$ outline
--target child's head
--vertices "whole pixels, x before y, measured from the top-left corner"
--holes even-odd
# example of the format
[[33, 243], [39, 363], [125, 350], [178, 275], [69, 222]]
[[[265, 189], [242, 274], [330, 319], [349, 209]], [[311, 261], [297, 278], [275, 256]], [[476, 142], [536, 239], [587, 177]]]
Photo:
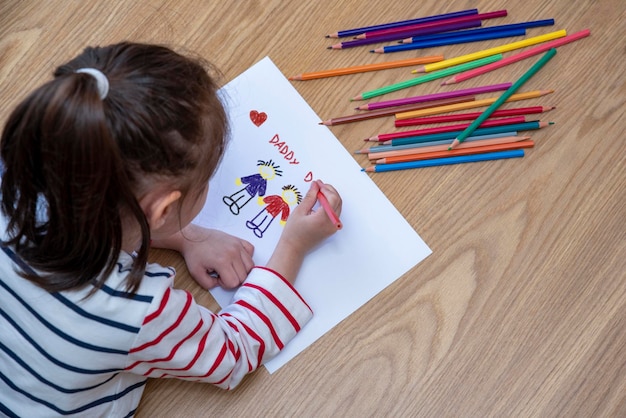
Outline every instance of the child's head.
[[227, 131], [227, 117], [217, 94], [217, 85], [207, 72], [209, 65], [198, 59], [186, 57], [162, 46], [122, 43], [105, 47], [87, 48], [81, 55], [56, 69], [53, 79], [31, 93], [10, 115], [2, 135], [1, 154], [5, 169], [2, 180], [2, 210], [9, 219], [9, 244], [15, 245], [19, 255], [33, 267], [43, 272], [42, 277], [28, 277], [51, 291], [78, 287], [95, 279], [103, 281], [115, 265], [123, 240], [122, 227], [131, 220], [141, 231], [141, 242], [128, 286], [135, 291], [143, 274], [150, 236], [148, 221], [138, 201], [154, 187], [166, 185], [183, 193], [179, 201], [196, 199], [217, 166], [224, 150]]

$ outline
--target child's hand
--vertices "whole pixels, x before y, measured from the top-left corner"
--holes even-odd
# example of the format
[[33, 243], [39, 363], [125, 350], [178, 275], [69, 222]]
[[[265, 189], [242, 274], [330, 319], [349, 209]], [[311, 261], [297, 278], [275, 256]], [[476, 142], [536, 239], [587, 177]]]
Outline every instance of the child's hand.
[[189, 272], [199, 285], [206, 289], [218, 286], [229, 289], [239, 286], [247, 277], [254, 264], [252, 257], [255, 247], [249, 242], [217, 230], [204, 228], [191, 224], [183, 230], [184, 241], [180, 251], [185, 259]]
[[325, 184], [318, 180], [312, 183], [311, 187], [302, 201], [289, 216], [283, 232], [274, 252], [268, 263], [267, 267], [272, 269], [284, 276], [288, 281], [294, 281], [305, 255], [324, 240], [337, 231], [337, 227], [330, 219], [324, 209], [320, 207], [314, 211], [313, 208], [317, 201], [317, 194], [321, 191], [327, 199], [331, 207], [338, 216], [341, 212], [342, 200], [338, 193], [332, 186]]

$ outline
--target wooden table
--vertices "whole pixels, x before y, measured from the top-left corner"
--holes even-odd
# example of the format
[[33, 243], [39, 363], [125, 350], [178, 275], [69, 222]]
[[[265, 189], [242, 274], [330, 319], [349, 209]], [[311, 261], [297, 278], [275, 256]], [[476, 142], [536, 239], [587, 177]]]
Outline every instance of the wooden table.
[[[557, 123], [531, 135], [537, 144], [524, 159], [376, 174], [373, 179], [433, 250], [433, 254], [271, 376], [263, 368], [247, 378], [233, 393], [209, 386], [169, 380], [149, 382], [138, 417], [172, 416], [379, 416], [410, 417], [557, 416], [626, 417], [626, 147], [625, 143], [626, 4], [622, 0], [578, 1], [563, 0], [491, 1], [293, 1], [277, 0], [204, 2], [188, 0], [102, 1], [4, 0], [0, 5], [0, 118], [4, 123], [9, 111], [27, 92], [49, 78], [54, 68], [89, 45], [131, 40], [182, 46], [214, 62], [223, 71], [225, 83], [268, 54], [287, 76], [309, 71], [437, 53], [450, 57], [505, 43], [497, 40], [382, 56], [367, 53], [367, 47], [338, 51], [325, 48], [334, 42], [323, 36], [334, 30], [474, 8], [484, 12], [507, 8], [510, 16], [487, 24], [492, 25], [555, 17], [556, 27], [529, 30], [529, 36], [565, 28], [571, 33], [590, 27], [593, 36], [559, 49], [557, 55], [523, 90], [554, 88], [555, 94], [531, 101], [533, 105], [555, 105], [559, 108], [541, 117]], [[322, 119], [351, 113], [354, 106], [347, 99], [363, 91], [406, 79], [407, 68], [293, 83]], [[330, 128], [348, 150], [360, 148], [363, 138], [389, 130], [389, 119], [380, 119]], [[151, 259], [178, 268], [178, 285], [192, 291], [197, 300], [216, 310], [212, 297], [192, 283], [178, 254], [156, 250]], [[454, 86], [460, 88], [516, 80], [531, 64], [527, 60]], [[386, 95], [385, 99], [443, 91], [436, 82]], [[380, 222], [373, 215], [371, 228]]]

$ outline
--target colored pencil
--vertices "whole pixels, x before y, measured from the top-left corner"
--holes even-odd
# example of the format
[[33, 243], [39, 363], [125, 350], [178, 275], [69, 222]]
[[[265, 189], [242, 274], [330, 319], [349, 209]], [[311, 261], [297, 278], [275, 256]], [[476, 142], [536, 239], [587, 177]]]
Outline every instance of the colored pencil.
[[[404, 150], [409, 150], [422, 147], [445, 144], [448, 147], [451, 139], [444, 136], [444, 139], [427, 140], [427, 141], [401, 145], [380, 145], [368, 147], [365, 147], [354, 152], [356, 154], [370, 154], [370, 158], [373, 159], [372, 154], [380, 154], [388, 152]], [[506, 132], [497, 132], [497, 133], [474, 135], [468, 138], [464, 143], [468, 141], [477, 140], [517, 136], [519, 132], [515, 131], [508, 131]]]
[[363, 93], [351, 99], [352, 100], [364, 100], [420, 84], [448, 76], [454, 74], [465, 71], [468, 69], [475, 68], [502, 59], [502, 54], [498, 54], [462, 64], [439, 71], [434, 72], [417, 77], [397, 83]]
[[496, 84], [483, 86], [459, 90], [424, 95], [378, 102], [372, 102], [359, 106], [354, 110], [374, 110], [391, 107], [402, 106], [408, 104], [418, 103], [446, 98], [457, 97], [486, 93], [497, 91], [503, 91], [509, 88], [513, 83], [500, 83]]
[[[463, 103], [434, 107], [412, 111], [402, 112], [396, 113], [396, 119], [400, 120], [414, 118], [424, 116], [428, 116], [479, 107], [488, 106], [499, 99], [496, 97], [476, 100], [471, 103]], [[541, 96], [553, 93], [555, 90], [535, 90], [527, 92], [514, 94], [507, 99], [506, 102], [510, 102], [541, 97]]]
[[518, 150], [501, 151], [463, 156], [455, 156], [425, 160], [391, 164], [377, 165], [362, 169], [362, 171], [369, 172], [386, 172], [400, 170], [430, 167], [466, 163], [515, 158], [520, 158], [524, 156], [524, 152], [523, 148]]
[[444, 59], [444, 55], [431, 55], [433, 56], [428, 56], [378, 63], [325, 70], [314, 72], [303, 73], [295, 76], [289, 77], [289, 80], [293, 80], [300, 81], [316, 79], [360, 73], [372, 71], [376, 71], [403, 67], [431, 63], [433, 63]]
[[[396, 127], [402, 127], [441, 123], [464, 121], [465, 120], [473, 120], [480, 116], [481, 112], [470, 112], [468, 113], [454, 114], [448, 115], [430, 116], [400, 120], [396, 120], [394, 123]], [[489, 117], [491, 118], [535, 114], [546, 112], [554, 109], [554, 106], [532, 106], [528, 107], [524, 107], [497, 110]]]
[[[407, 26], [370, 31], [365, 32], [355, 37], [357, 39], [371, 39], [387, 37], [389, 35], [397, 35], [401, 33], [408, 33], [425, 28], [438, 27], [450, 24], [461, 23], [473, 21], [479, 21], [508, 16], [506, 10], [500, 10], [498, 11], [478, 14], [459, 17], [433, 22], [420, 23]], [[393, 40], [401, 39], [401, 36]], [[409, 35], [413, 37], [418, 35]]]
[[508, 57], [496, 63], [492, 63], [480, 68], [470, 70], [456, 75], [441, 84], [444, 85], [449, 85], [461, 82], [466, 80], [486, 73], [503, 67], [549, 50], [549, 49], [558, 47], [586, 37], [590, 35], [590, 29], [586, 29], [546, 43]]
[[427, 73], [433, 71], [438, 70], [487, 56], [499, 53], [503, 53], [559, 38], [563, 38], [567, 34], [565, 30], [560, 30], [558, 31], [552, 32], [499, 46], [468, 54], [456, 57], [433, 63], [424, 64], [411, 72], [414, 73]]
[[[449, 141], [445, 140], [433, 141], [424, 143], [416, 144], [417, 146], [404, 149], [395, 149], [388, 151], [367, 153], [370, 160], [377, 160], [392, 157], [409, 156], [415, 154], [439, 151], [443, 151], [448, 152]], [[467, 141], [457, 147], [457, 149], [487, 146], [485, 145], [504, 144], [520, 141], [529, 140], [531, 136], [500, 136], [496, 134], [498, 136], [491, 138], [484, 138], [490, 136], [485, 136], [469, 137]]]
[[492, 113], [505, 102], [526, 82], [544, 66], [549, 60], [553, 58], [556, 53], [556, 49], [552, 48], [545, 53], [543, 57], [539, 60], [525, 73], [507, 90], [492, 104], [460, 134], [453, 141], [449, 149], [452, 149], [471, 135], [474, 130], [489, 117], [490, 114]]
[[[403, 145], [426, 142], [430, 141], [447, 139], [452, 140], [464, 130], [456, 130], [458, 131], [445, 132], [436, 134], [422, 135], [409, 137], [397, 138], [382, 142], [382, 145], [389, 145], [394, 146]], [[500, 126], [496, 126], [481, 128], [477, 128], [474, 132], [478, 135], [482, 135], [501, 132], [535, 130], [549, 126], [552, 123], [537, 121], [530, 121], [528, 122]]]
[[448, 45], [452, 45], [475, 42], [487, 40], [498, 39], [509, 37], [523, 36], [526, 34], [526, 30], [522, 28], [520, 29], [513, 29], [476, 34], [466, 35], [462, 35], [440, 39], [421, 41], [417, 41], [412, 43], [402, 44], [381, 47], [370, 51], [370, 52], [383, 54], [410, 50], [430, 48]]
[[[555, 22], [554, 19], [545, 19], [543, 20], [531, 21], [511, 24], [501, 25], [492, 26], [483, 28], [466, 30], [467, 31], [461, 31], [466, 34], [473, 33], [480, 33], [496, 31], [510, 29], [529, 28], [554, 25]], [[411, 43], [417, 41], [421, 41], [425, 38], [421, 36], [417, 36], [404, 39], [399, 41], [399, 43]], [[438, 35], [443, 37], [443, 34]]]
[[370, 31], [395, 27], [406, 26], [419, 23], [446, 19], [469, 15], [474, 15], [478, 14], [478, 9], [470, 9], [449, 13], [400, 21], [386, 23], [356, 28], [340, 30], [336, 32], [326, 35], [326, 38], [337, 38], [358, 35], [365, 32]]
[[[382, 142], [400, 138], [412, 137], [416, 136], [436, 134], [455, 131], [462, 130], [468, 127], [471, 123], [461, 123], [463, 124], [448, 125], [421, 129], [402, 131], [375, 135], [364, 140], [367, 142]], [[513, 117], [485, 120], [479, 127], [488, 127], [499, 126], [523, 123], [526, 122], [525, 116], [513, 116]]]
[[424, 152], [401, 156], [387, 157], [375, 160], [375, 164], [387, 164], [403, 162], [423, 160], [428, 159], [445, 157], [448, 155], [456, 156], [461, 155], [470, 155], [488, 152], [510, 150], [515, 149], [530, 148], [534, 146], [534, 142], [531, 140], [522, 140], [513, 142], [487, 145], [465, 148], [457, 148], [451, 151], [446, 149], [437, 151]]
[[419, 103], [410, 104], [394, 108], [387, 108], [371, 111], [333, 118], [319, 122], [320, 125], [332, 126], [342, 124], [356, 122], [388, 116], [394, 116], [398, 110], [403, 109], [402, 111], [409, 111], [423, 109], [431, 107], [436, 107], [444, 105], [467, 102], [475, 100], [475, 96], [463, 96], [461, 97], [451, 98]]
[[378, 43], [385, 42], [396, 41], [409, 34], [416, 35], [424, 35], [435, 34], [452, 31], [477, 27], [481, 25], [481, 20], [470, 20], [470, 21], [455, 23], [443, 24], [438, 26], [428, 27], [420, 29], [416, 29], [410, 32], [404, 32], [399, 35], [390, 35], [369, 39], [358, 39], [340, 42], [327, 47], [327, 49], [332, 49], [336, 50], [345, 49]]
[[335, 225], [337, 229], [342, 229], [342, 224], [337, 214], [332, 208], [329, 203], [325, 195], [320, 191], [316, 194], [319, 202], [325, 211], [327, 215], [331, 221]]

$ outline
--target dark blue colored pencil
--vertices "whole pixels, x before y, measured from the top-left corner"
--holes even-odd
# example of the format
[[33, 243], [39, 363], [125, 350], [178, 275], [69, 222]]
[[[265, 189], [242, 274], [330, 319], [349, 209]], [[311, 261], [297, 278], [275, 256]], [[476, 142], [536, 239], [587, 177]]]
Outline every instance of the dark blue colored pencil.
[[494, 26], [476, 29], [472, 29], [455, 32], [437, 34], [416, 36], [399, 41], [399, 43], [410, 43], [416, 41], [422, 41], [434, 39], [440, 39], [448, 37], [455, 36], [462, 34], [474, 34], [494, 32], [500, 30], [524, 28], [526, 29], [535, 27], [550, 26], [555, 24], [554, 19], [543, 19], [545, 20], [540, 20], [503, 25]]
[[335, 38], [358, 35], [368, 31], [379, 30], [405, 26], [422, 23], [430, 22], [464, 16], [478, 14], [478, 9], [470, 9], [461, 11], [425, 17], [408, 20], [387, 23], [345, 30], [341, 30], [332, 34], [326, 35], [327, 38]]
[[439, 39], [424, 41], [419, 41], [388, 46], [383, 47], [372, 50], [369, 52], [382, 53], [387, 53], [426, 48], [474, 42], [486, 40], [525, 35], [526, 31], [523, 27], [519, 29], [513, 29], [466, 35], [455, 36]]

